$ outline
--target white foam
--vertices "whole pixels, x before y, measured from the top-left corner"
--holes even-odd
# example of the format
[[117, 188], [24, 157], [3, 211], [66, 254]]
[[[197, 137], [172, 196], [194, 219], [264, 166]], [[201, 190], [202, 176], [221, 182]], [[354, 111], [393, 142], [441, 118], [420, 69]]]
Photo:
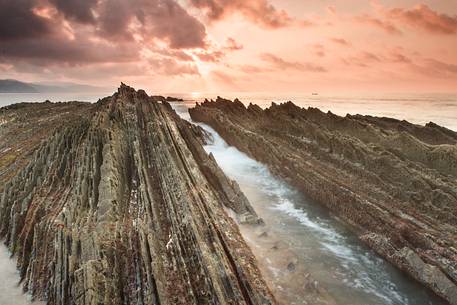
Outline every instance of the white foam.
[[31, 302], [30, 296], [23, 293], [21, 285], [19, 283], [20, 277], [18, 272], [16, 268], [16, 263], [14, 258], [10, 258], [10, 255], [6, 247], [0, 239], [0, 305], [45, 305], [41, 302]]

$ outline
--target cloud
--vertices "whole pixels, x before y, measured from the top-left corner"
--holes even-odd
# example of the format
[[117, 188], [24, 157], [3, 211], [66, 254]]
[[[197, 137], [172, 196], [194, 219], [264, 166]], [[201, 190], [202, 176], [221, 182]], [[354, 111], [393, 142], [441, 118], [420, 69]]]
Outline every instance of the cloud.
[[286, 69], [303, 71], [316, 72], [326, 72], [327, 70], [322, 66], [311, 63], [306, 63], [291, 61], [287, 61], [277, 56], [270, 53], [261, 53], [261, 59], [266, 62], [270, 64], [277, 69], [283, 70]]
[[312, 47], [314, 54], [319, 57], [325, 57], [326, 53], [325, 52], [325, 47], [321, 44], [314, 44]]
[[368, 61], [380, 62], [381, 61], [380, 56], [377, 55], [371, 52], [365, 51], [361, 53], [360, 56], [363, 60]]
[[360, 23], [367, 24], [377, 27], [385, 31], [390, 34], [402, 34], [402, 32], [392, 23], [391, 22], [374, 17], [367, 14], [363, 15], [357, 16], [356, 15], [355, 20]]
[[180, 61], [194, 61], [194, 59], [191, 55], [186, 52], [182, 50], [176, 50], [165, 48], [159, 48], [151, 50], [155, 53], [166, 57], [174, 58]]
[[217, 70], [210, 72], [210, 75], [213, 79], [222, 84], [230, 88], [237, 88], [238, 86], [237, 82], [236, 81], [237, 78], [226, 73], [218, 70]]
[[367, 68], [368, 67], [372, 68], [375, 64], [414, 64], [413, 59], [406, 55], [404, 53], [402, 48], [397, 47], [387, 51], [379, 52], [376, 54], [372, 52], [366, 51], [359, 52], [356, 54], [343, 59], [343, 63], [349, 66], [355, 66]]
[[[153, 67], [157, 73], [182, 74], [198, 74], [198, 69], [193, 62], [195, 58], [185, 51], [198, 49], [205, 53], [209, 47], [205, 26], [197, 19], [191, 15], [175, 0], [21, 0], [16, 1], [0, 0], [0, 63], [7, 63], [17, 67], [26, 67], [31, 70], [30, 65], [41, 67], [51, 67], [55, 69], [59, 66], [98, 65], [106, 63], [137, 63], [153, 54], [156, 59], [148, 61], [149, 66]], [[240, 47], [232, 38], [228, 48], [235, 49]]]
[[84, 23], [95, 23], [95, 17], [93, 11], [98, 3], [98, 0], [47, 0], [51, 3], [62, 13], [69, 19], [72, 19], [79, 22]]
[[411, 60], [408, 56], [404, 55], [400, 49], [393, 49], [388, 55], [388, 60], [395, 63], [405, 63], [407, 64], [412, 63], [412, 58]]
[[243, 45], [237, 43], [234, 39], [229, 37], [223, 46], [218, 46], [210, 45], [205, 49], [201, 49], [192, 53], [201, 61], [208, 62], [214, 62], [212, 63], [220, 62], [222, 58], [224, 58], [228, 53], [236, 51], [243, 49]]
[[10, 1], [6, 0], [0, 0], [0, 43], [6, 40], [15, 40], [36, 37], [42, 37], [51, 33], [52, 31], [52, 25], [44, 18], [35, 14], [32, 9], [35, 7], [35, 2], [32, 0]]
[[100, 11], [100, 28], [102, 35], [107, 35], [116, 38], [122, 37], [127, 38], [131, 38], [136, 35], [147, 41], [158, 39], [166, 41], [171, 48], [204, 48], [206, 44], [206, 30], [204, 25], [197, 19], [189, 14], [179, 3], [174, 0], [105, 0], [101, 2]]
[[254, 65], [241, 65], [239, 68], [241, 71], [248, 74], [257, 73], [271, 72], [274, 71], [270, 68], [267, 68]]
[[457, 33], [457, 15], [451, 16], [439, 13], [433, 10], [425, 4], [420, 4], [411, 9], [396, 8], [390, 9], [385, 12], [386, 17], [391, 20], [414, 27], [420, 28], [431, 33], [446, 34], [453, 34]]
[[283, 10], [279, 10], [272, 5], [266, 0], [252, 0], [248, 1], [244, 0], [190, 0], [193, 6], [206, 11], [207, 17], [211, 20], [220, 20], [229, 15], [239, 13], [249, 20], [266, 28], [278, 28], [287, 26], [293, 24], [293, 19]]
[[148, 61], [151, 70], [160, 74], [173, 76], [180, 75], [200, 75], [199, 71], [197, 67], [194, 63], [183, 63], [171, 58], [150, 58]]
[[218, 50], [214, 51], [201, 51], [194, 54], [198, 57], [198, 58], [200, 61], [209, 62], [219, 62], [225, 55], [222, 51]]
[[226, 46], [224, 48], [227, 50], [231, 51], [235, 51], [243, 49], [243, 45], [240, 44], [233, 39], [234, 38], [228, 37], [226, 41]]
[[[72, 28], [79, 28], [73, 22], [89, 24], [91, 32], [85, 32], [100, 39], [108, 40], [114, 43], [120, 39], [125, 40], [132, 40], [139, 37], [143, 41], [149, 42], [155, 40], [165, 41], [173, 49], [190, 48], [204, 48], [206, 44], [206, 28], [200, 21], [190, 14], [175, 0], [48, 0], [52, 7], [40, 0], [30, 0], [12, 1], [0, 0], [0, 41], [11, 39], [23, 40], [29, 38], [41, 38], [46, 35], [61, 32], [65, 24]], [[63, 18], [54, 15], [48, 16], [43, 16], [39, 13], [52, 11], [53, 7]]]
[[94, 42], [85, 38], [79, 38], [76, 40], [69, 40], [64, 37], [54, 37], [51, 39], [31, 39], [16, 41], [4, 41], [0, 47], [0, 61], [7, 62], [11, 60], [28, 61], [37, 65], [66, 64], [74, 65], [75, 64], [83, 64], [107, 62], [124, 62], [134, 60], [138, 58], [138, 50], [132, 49], [125, 45], [114, 45], [102, 42]]
[[330, 41], [336, 44], [344, 46], [351, 46], [351, 43], [346, 40], [342, 38], [332, 37], [334, 38], [330, 38]]
[[421, 29], [433, 34], [446, 34], [451, 35], [457, 33], [457, 15], [452, 16], [434, 11], [428, 6], [424, 4], [420, 4], [410, 9], [397, 7], [391, 8], [387, 8], [379, 4], [374, 4], [374, 14], [365, 14], [357, 16], [354, 19], [358, 22], [368, 24], [382, 29], [388, 33], [393, 34], [400, 34], [403, 32], [398, 28], [405, 25], [415, 28]]
[[428, 74], [430, 74], [430, 72], [434, 72], [434, 74], [438, 74], [441, 76], [456, 77], [457, 75], [457, 66], [456, 64], [446, 63], [439, 60], [433, 59], [426, 59], [425, 62], [425, 67], [424, 72]]

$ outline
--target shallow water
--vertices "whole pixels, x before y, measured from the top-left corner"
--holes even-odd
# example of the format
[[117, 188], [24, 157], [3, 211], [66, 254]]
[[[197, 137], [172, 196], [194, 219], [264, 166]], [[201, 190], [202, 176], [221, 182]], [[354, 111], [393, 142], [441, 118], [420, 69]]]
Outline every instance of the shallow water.
[[[310, 277], [317, 280], [318, 286], [327, 292], [321, 297], [317, 296], [312, 304], [329, 304], [331, 299], [338, 304], [365, 305], [406, 305], [447, 304], [416, 282], [400, 272], [388, 262], [381, 258], [363, 244], [342, 224], [317, 205], [309, 202], [298, 192], [282, 181], [272, 176], [266, 167], [227, 144], [213, 129], [206, 125], [198, 124], [213, 135], [214, 140], [212, 144], [205, 146], [206, 152], [211, 152], [224, 172], [238, 183], [259, 215], [266, 221], [266, 227], [253, 228], [249, 226], [241, 226], [241, 231], [257, 258], [263, 273], [275, 294], [285, 304], [308, 304], [309, 300], [308, 296], [313, 294], [313, 290], [305, 287]], [[172, 106], [185, 119], [190, 119], [186, 105], [177, 103]]]
[[15, 259], [10, 258], [10, 254], [5, 246], [1, 240], [0, 243], [0, 305], [45, 305], [41, 302], [31, 302], [30, 297], [22, 292], [22, 287], [19, 283], [20, 278], [16, 266]]

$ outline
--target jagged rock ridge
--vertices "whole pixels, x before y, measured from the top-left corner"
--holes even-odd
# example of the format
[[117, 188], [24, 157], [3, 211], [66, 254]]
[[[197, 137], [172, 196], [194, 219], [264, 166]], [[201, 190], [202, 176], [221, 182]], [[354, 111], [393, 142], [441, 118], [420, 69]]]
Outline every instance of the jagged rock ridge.
[[261, 276], [252, 253], [243, 240], [234, 222], [223, 209], [230, 208], [244, 221], [255, 223], [261, 222], [236, 183], [226, 178], [212, 157], [207, 155], [202, 147], [203, 131], [178, 117], [167, 103], [159, 103], [144, 92], [122, 85], [117, 93], [94, 104], [82, 103], [65, 103], [19, 104], [0, 109], [0, 235], [16, 258], [24, 287], [35, 299], [47, 300], [48, 305], [187, 304], [275, 304], [274, 299]]
[[422, 126], [392, 119], [358, 115], [342, 117], [313, 108], [303, 109], [290, 102], [279, 105], [275, 104], [264, 110], [252, 103], [246, 108], [239, 100], [231, 101], [219, 98], [215, 101], [207, 101], [189, 110], [192, 119], [210, 125], [230, 144], [268, 166], [273, 173], [284, 178], [313, 200], [326, 206], [352, 227], [359, 237], [380, 254], [413, 277], [453, 304], [457, 304], [457, 133], [432, 123]]

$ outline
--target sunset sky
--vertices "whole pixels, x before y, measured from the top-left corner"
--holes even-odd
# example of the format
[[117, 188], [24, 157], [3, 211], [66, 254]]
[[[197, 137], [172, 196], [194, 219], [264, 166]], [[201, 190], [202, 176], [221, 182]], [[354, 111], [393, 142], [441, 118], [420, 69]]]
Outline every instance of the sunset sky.
[[397, 1], [389, 0], [368, 1], [354, 0], [327, 1], [323, 0], [77, 0], [0, 0], [0, 78], [12, 78], [30, 82], [51, 81], [67, 81], [113, 87], [121, 81], [156, 92], [205, 92], [232, 91], [307, 92], [314, 91], [339, 92], [457, 92], [457, 0], [416, 1], [410, 0]]

